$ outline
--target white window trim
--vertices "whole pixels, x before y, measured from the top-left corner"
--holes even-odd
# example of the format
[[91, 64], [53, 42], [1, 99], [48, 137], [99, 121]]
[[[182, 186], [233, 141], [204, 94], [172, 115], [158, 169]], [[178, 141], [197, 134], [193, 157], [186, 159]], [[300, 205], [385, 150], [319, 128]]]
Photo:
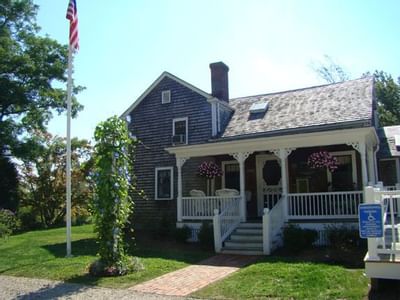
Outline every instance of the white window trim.
[[181, 121], [185, 121], [186, 123], [186, 136], [185, 143], [183, 144], [188, 144], [188, 117], [183, 117], [181, 118], [174, 118], [172, 122], [172, 136], [176, 135], [175, 134], [175, 123]]
[[225, 185], [225, 166], [227, 165], [240, 164], [236, 161], [238, 160], [230, 160], [228, 161], [223, 161], [221, 162], [222, 172], [223, 174], [222, 175], [221, 184], [222, 188], [226, 188]]
[[[356, 159], [355, 150], [350, 150], [346, 151], [330, 151], [329, 153], [333, 156], [345, 156], [349, 155], [351, 156], [352, 166], [352, 174], [353, 184], [354, 182], [356, 186], [358, 186], [357, 169]], [[332, 173], [327, 170], [327, 178], [328, 182], [332, 182]]]
[[[173, 191], [174, 183], [174, 174], [173, 172], [174, 168], [172, 167], [156, 167], [155, 170], [155, 200], [172, 200], [174, 196], [174, 189]], [[160, 170], [169, 170], [171, 175], [171, 179], [170, 181], [171, 187], [170, 185], [171, 194], [169, 198], [159, 198], [158, 195], [158, 171], [162, 171]]]
[[[161, 102], [162, 104], [166, 104], [171, 103], [171, 91], [169, 90], [163, 90], [161, 93]], [[164, 101], [164, 95], [165, 95], [167, 94], [170, 96], [168, 97], [169, 99], [168, 103], [167, 101]]]

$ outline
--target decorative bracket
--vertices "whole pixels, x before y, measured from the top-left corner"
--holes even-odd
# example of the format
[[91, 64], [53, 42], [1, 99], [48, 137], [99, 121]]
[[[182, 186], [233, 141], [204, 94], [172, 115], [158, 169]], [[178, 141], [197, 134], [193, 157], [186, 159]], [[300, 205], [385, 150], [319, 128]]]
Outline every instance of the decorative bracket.
[[189, 158], [190, 157], [178, 157], [176, 158], [176, 162], [177, 168], [179, 168], [180, 169]]
[[239, 163], [244, 163], [244, 161], [254, 152], [239, 152], [235, 153], [230, 153], [229, 155], [233, 156]]
[[358, 142], [347, 142], [346, 144], [353, 147], [353, 148], [359, 152], [360, 152], [360, 142], [356, 141]]
[[[282, 148], [280, 149], [275, 149], [269, 150], [272, 152], [278, 157], [281, 159], [286, 159], [292, 152], [293, 151], [297, 149], [295, 148]], [[283, 157], [280, 156], [282, 155]]]

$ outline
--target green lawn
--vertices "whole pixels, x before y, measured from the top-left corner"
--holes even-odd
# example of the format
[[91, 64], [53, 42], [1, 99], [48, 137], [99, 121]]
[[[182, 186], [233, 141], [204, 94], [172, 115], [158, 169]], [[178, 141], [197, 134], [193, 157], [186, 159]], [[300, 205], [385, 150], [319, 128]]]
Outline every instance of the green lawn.
[[264, 299], [268, 298], [277, 299], [364, 299], [368, 293], [368, 280], [363, 274], [363, 270], [359, 269], [347, 269], [343, 267], [321, 263], [303, 262], [299, 259], [272, 256], [263, 259], [256, 263], [245, 268], [225, 279], [209, 286], [192, 295], [196, 297], [210, 299]]
[[138, 239], [136, 249], [132, 255], [139, 256], [146, 270], [120, 277], [95, 278], [87, 274], [87, 266], [96, 259], [96, 243], [94, 238], [93, 227], [89, 225], [72, 227], [72, 248], [73, 258], [65, 258], [65, 228], [35, 231], [12, 236], [7, 240], [0, 240], [0, 274], [7, 275], [43, 278], [103, 286], [124, 288], [200, 261], [213, 254], [187, 246], [180, 247], [166, 242], [160, 243]]

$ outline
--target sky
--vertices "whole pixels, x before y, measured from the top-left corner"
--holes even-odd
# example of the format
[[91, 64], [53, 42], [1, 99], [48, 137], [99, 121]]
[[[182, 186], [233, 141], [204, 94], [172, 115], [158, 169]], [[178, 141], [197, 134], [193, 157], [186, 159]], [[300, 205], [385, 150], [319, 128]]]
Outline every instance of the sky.
[[[209, 63], [222, 61], [229, 66], [229, 92], [231, 98], [306, 87], [325, 83], [311, 67], [324, 60], [324, 55], [328, 55], [353, 78], [357, 78], [367, 71], [382, 70], [397, 78], [400, 74], [400, 0], [394, 0], [314, 0], [245, 0], [238, 1], [232, 0], [139, 0], [98, 1], [76, 0], [78, 8], [80, 47], [74, 61], [74, 82], [87, 88], [76, 96], [85, 109], [72, 122], [72, 135], [81, 138], [92, 139], [96, 125], [113, 115], [121, 115], [157, 78], [163, 71], [167, 71], [207, 92], [211, 91]], [[40, 35], [47, 35], [63, 44], [67, 44], [69, 24], [65, 17], [68, 0], [33, 0], [39, 7], [37, 21], [41, 28]], [[66, 115], [55, 116], [48, 126], [51, 133], [66, 136]]]

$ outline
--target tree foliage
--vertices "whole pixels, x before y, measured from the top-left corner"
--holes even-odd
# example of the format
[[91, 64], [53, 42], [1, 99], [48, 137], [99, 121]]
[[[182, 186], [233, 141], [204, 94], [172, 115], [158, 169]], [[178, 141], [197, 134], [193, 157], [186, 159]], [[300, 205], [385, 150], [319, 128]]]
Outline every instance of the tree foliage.
[[[21, 206], [26, 207], [32, 207], [33, 213], [40, 216], [40, 221], [43, 227], [47, 227], [62, 223], [65, 217], [66, 189], [65, 185], [66, 179], [66, 152], [65, 139], [46, 133], [38, 132], [30, 144], [32, 148], [32, 156], [24, 160], [20, 167], [22, 176], [21, 184], [23, 192]], [[91, 145], [85, 140], [79, 140], [75, 138], [71, 140], [71, 159], [72, 167], [71, 176], [72, 196], [71, 200], [73, 217], [83, 214], [87, 214], [89, 200], [92, 196], [92, 185], [88, 178], [92, 168], [92, 162], [90, 158], [91, 152]]]
[[0, 189], [1, 193], [0, 200], [0, 208], [7, 209], [11, 210], [15, 212], [18, 206], [18, 173], [16, 168], [14, 164], [10, 159], [11, 158], [1, 155], [0, 156]]
[[[36, 17], [38, 6], [33, 4], [33, 0], [0, 0], [0, 151], [6, 147], [10, 149], [13, 155], [22, 156], [30, 151], [30, 147], [25, 147], [20, 136], [29, 137], [33, 132], [44, 131], [54, 112], [60, 113], [66, 109], [66, 93], [64, 89], [54, 87], [58, 83], [66, 82], [65, 72], [67, 68], [67, 47], [48, 37], [38, 36], [39, 28], [36, 22]], [[83, 108], [74, 97], [72, 106], [74, 115]], [[82, 89], [81, 87], [74, 87], [75, 93]]]
[[320, 77], [328, 83], [332, 83], [341, 82], [348, 80], [349, 80], [349, 76], [347, 72], [337, 63], [329, 56], [328, 55], [324, 55], [324, 62], [312, 63], [312, 67], [319, 77]]
[[93, 199], [93, 211], [99, 249], [100, 260], [93, 264], [91, 269], [94, 274], [120, 275], [127, 274], [130, 270], [130, 259], [126, 253], [126, 248], [124, 242], [124, 229], [128, 223], [129, 217], [133, 210], [133, 203], [129, 193], [131, 188], [132, 168], [131, 158], [134, 150], [134, 146], [133, 142], [129, 137], [128, 129], [124, 121], [115, 116], [101, 123], [96, 127], [95, 134], [96, 145], [95, 146], [95, 168], [94, 172], [95, 190], [95, 195]]

